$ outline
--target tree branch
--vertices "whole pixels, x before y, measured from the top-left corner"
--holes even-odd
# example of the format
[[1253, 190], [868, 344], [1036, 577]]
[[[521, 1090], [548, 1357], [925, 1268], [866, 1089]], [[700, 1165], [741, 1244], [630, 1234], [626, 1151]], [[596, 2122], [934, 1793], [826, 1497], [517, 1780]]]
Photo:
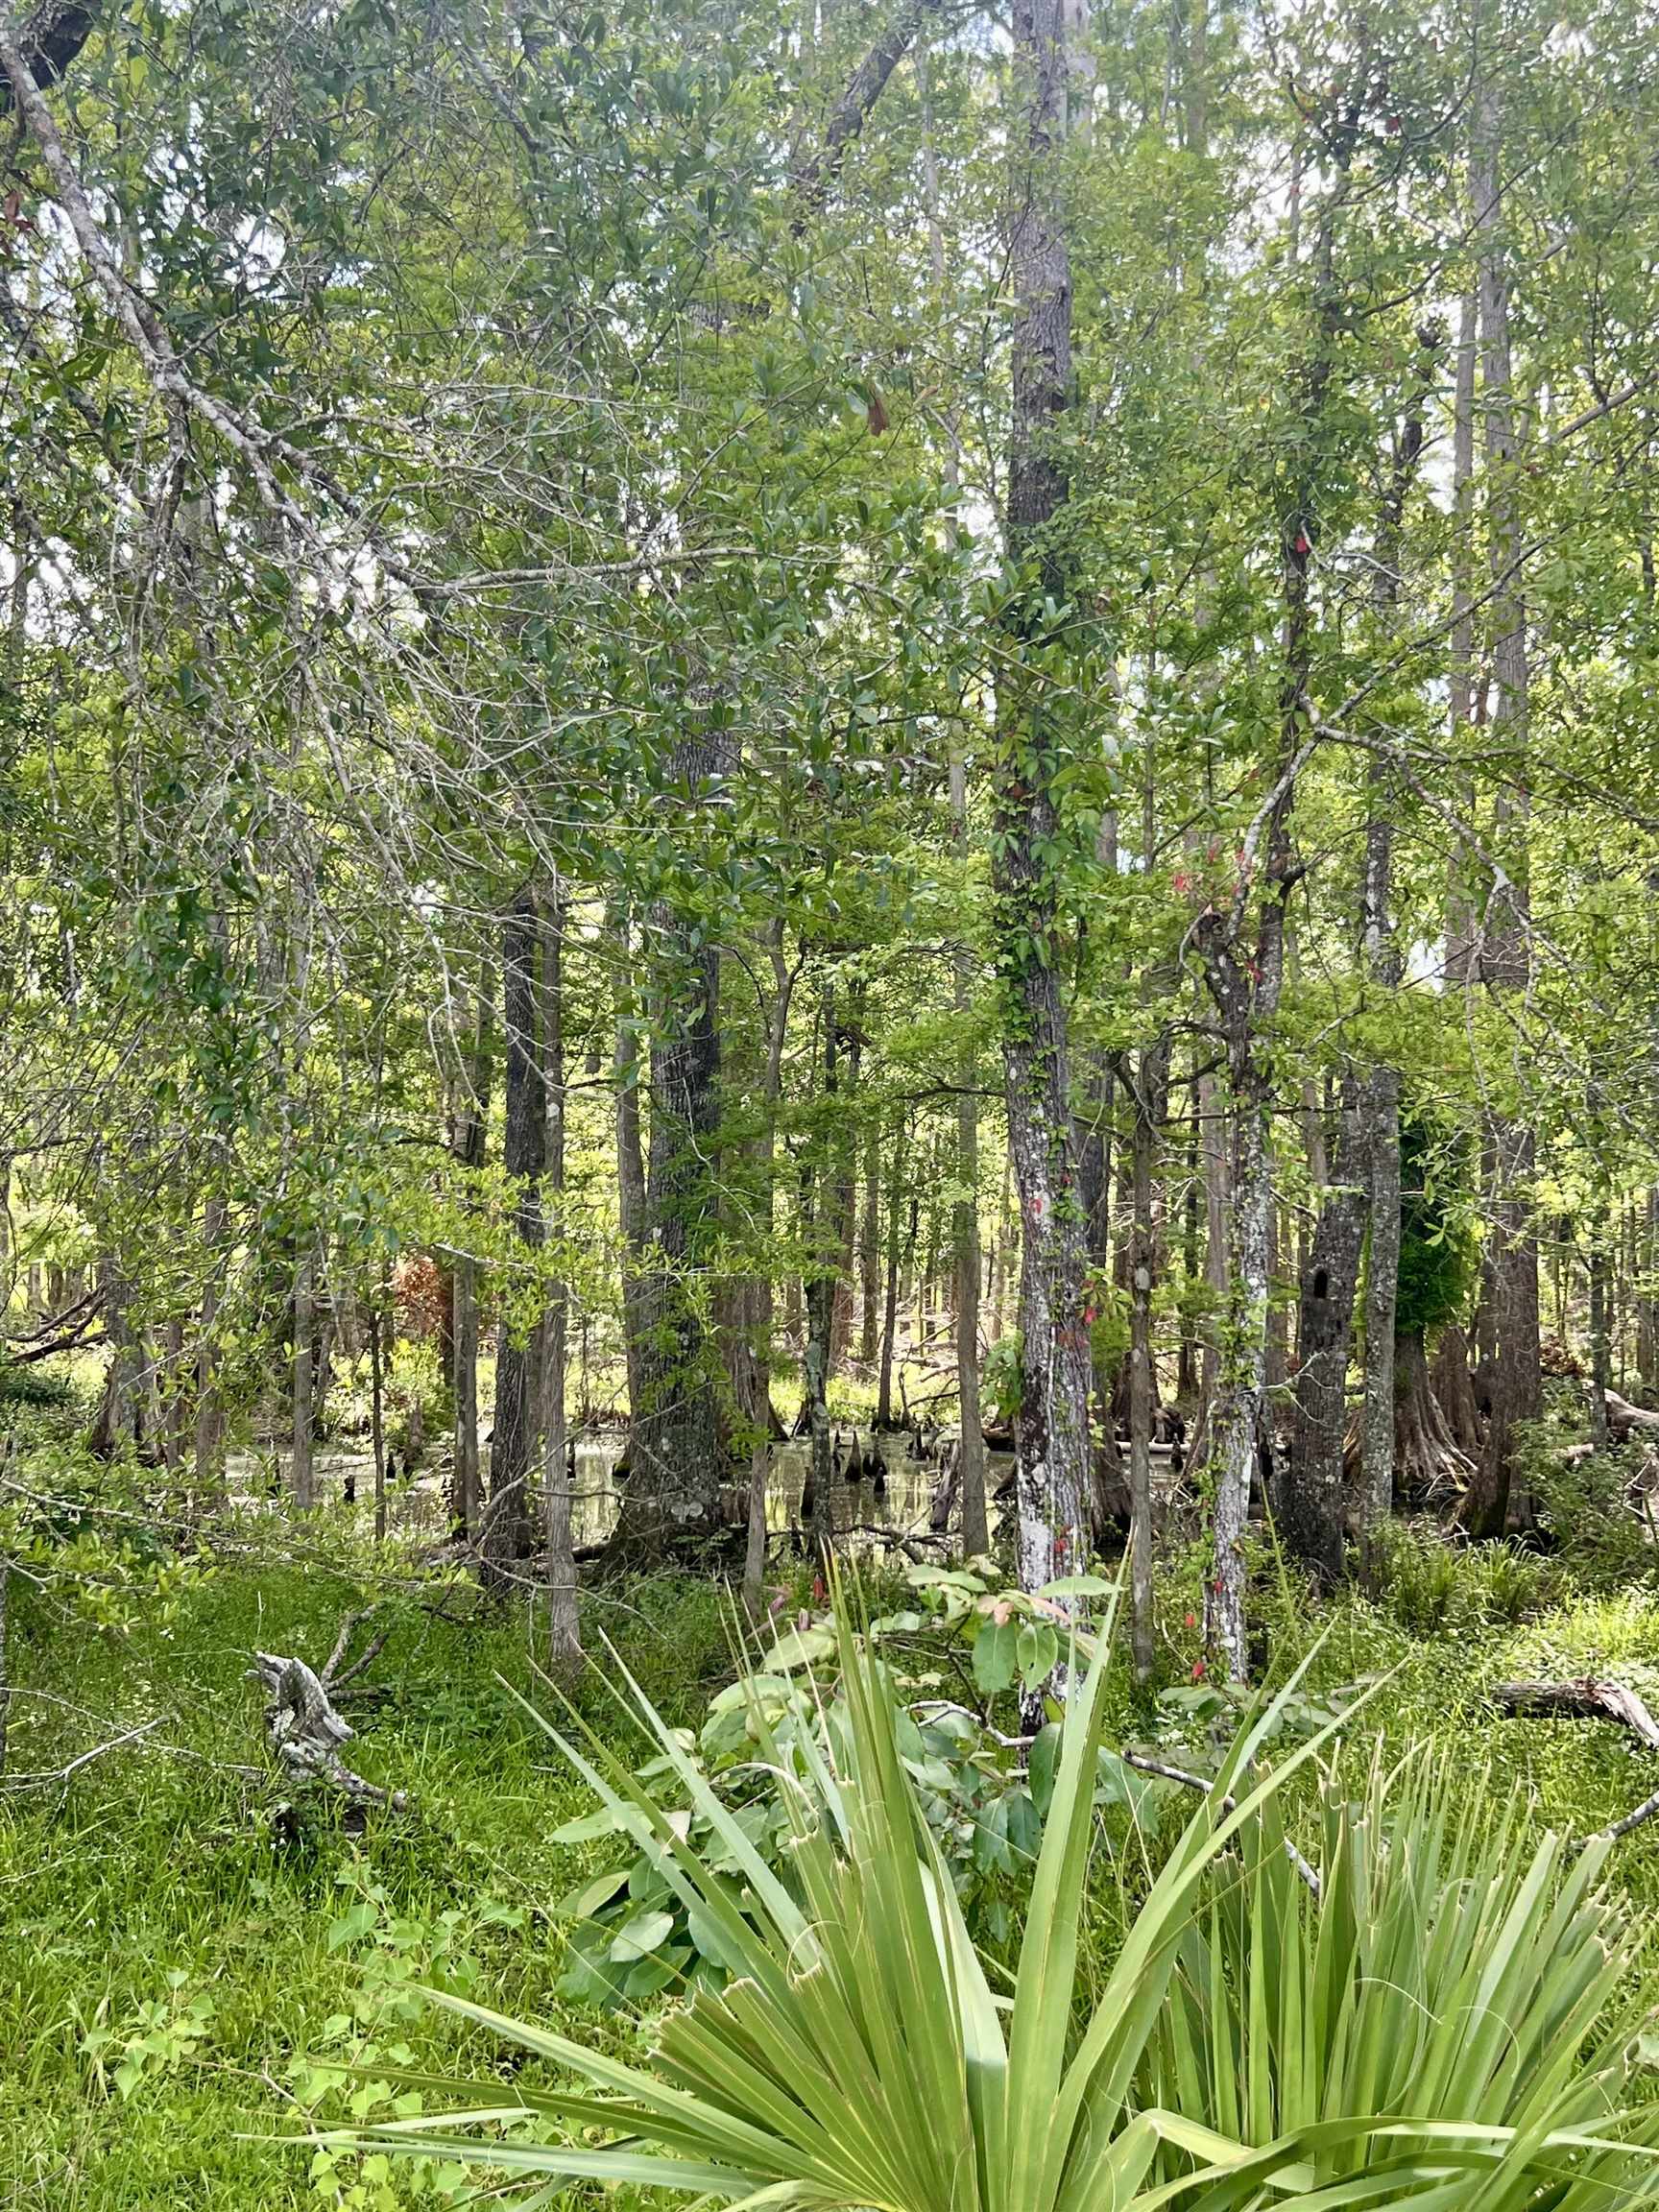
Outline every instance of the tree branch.
[[[60, 82], [95, 29], [99, 11], [98, 0], [44, 0], [25, 23], [8, 31], [25, 63], [32, 83], [36, 86]], [[13, 83], [10, 61], [0, 62], [0, 116], [10, 112], [13, 105]]]
[[938, 12], [941, 0], [905, 0], [888, 28], [864, 56], [830, 114], [819, 149], [794, 169], [794, 188], [799, 204], [791, 225], [796, 236], [803, 231], [810, 215], [822, 205], [838, 176], [847, 156], [896, 66], [914, 42], [926, 17]]

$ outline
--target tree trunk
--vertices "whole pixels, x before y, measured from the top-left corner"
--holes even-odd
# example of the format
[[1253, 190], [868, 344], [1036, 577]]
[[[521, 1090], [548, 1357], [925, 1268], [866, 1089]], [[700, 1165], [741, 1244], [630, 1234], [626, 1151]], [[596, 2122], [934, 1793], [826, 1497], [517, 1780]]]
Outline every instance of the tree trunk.
[[646, 1231], [646, 1186], [639, 1110], [639, 1062], [641, 1047], [630, 963], [632, 959], [631, 932], [624, 913], [613, 909], [609, 926], [618, 955], [617, 1012], [613, 1051], [618, 1218], [621, 1245], [621, 1301], [630, 1418], [637, 1418], [642, 1406], [644, 1387], [641, 1349], [646, 1324], [642, 1296], [642, 1274]]
[[[1367, 1072], [1364, 1089], [1364, 1137], [1370, 1224], [1363, 1312], [1364, 1353], [1358, 1511], [1367, 1579], [1376, 1587], [1378, 1536], [1392, 1511], [1395, 1429], [1395, 1341], [1402, 1217], [1400, 1130], [1401, 1081], [1397, 1069], [1381, 1060]], [[1367, 819], [1360, 896], [1360, 955], [1367, 980], [1380, 998], [1397, 993], [1404, 974], [1392, 915], [1396, 778], [1381, 750], [1373, 756], [1367, 779]], [[1425, 441], [1425, 405], [1437, 370], [1439, 335], [1431, 328], [1423, 333], [1419, 384], [1395, 436], [1390, 475], [1378, 531], [1372, 602], [1383, 638], [1390, 637], [1399, 597], [1406, 503], [1418, 470]]]
[[1133, 1665], [1138, 1681], [1149, 1680], [1154, 1655], [1151, 1449], [1156, 1392], [1153, 1365], [1152, 1312], [1157, 1242], [1154, 1211], [1155, 1150], [1168, 1071], [1166, 1045], [1161, 1044], [1142, 1050], [1135, 1089], [1131, 1165], [1133, 1215], [1130, 1257], [1131, 1336], [1130, 1357], [1130, 1537]]
[[1183, 1286], [1175, 1400], [1189, 1414], [1194, 1409], [1199, 1392], [1197, 1340], [1192, 1299], [1200, 1269], [1199, 1222], [1199, 1131], [1195, 1116], [1190, 1123], [1182, 1215], [1182, 1262]]
[[8, 1757], [11, 1689], [9, 1633], [9, 1608], [12, 1569], [10, 1559], [0, 1552], [0, 1779], [5, 1776]]
[[1605, 1450], [1608, 1440], [1607, 1398], [1611, 1384], [1608, 1318], [1608, 1256], [1605, 1238], [1605, 1216], [1599, 1211], [1592, 1228], [1592, 1240], [1587, 1262], [1588, 1291], [1588, 1329], [1592, 1355], [1591, 1396], [1591, 1439], [1597, 1450]]
[[878, 1356], [880, 1329], [880, 1210], [881, 1190], [879, 1121], [872, 1119], [865, 1138], [862, 1207], [859, 1246], [860, 1306], [859, 1362], [873, 1369]]
[[[895, 1358], [902, 1262], [901, 1224], [903, 1196], [903, 1164], [906, 1147], [905, 1120], [902, 1113], [895, 1123], [887, 1210], [886, 1267], [878, 1392], [877, 1428], [885, 1432], [893, 1429], [892, 1388]], [[912, 1196], [910, 1214], [910, 1243], [913, 1250], [917, 1226], [918, 1201]]]
[[212, 1512], [224, 1503], [224, 1408], [217, 1380], [217, 1358], [214, 1334], [218, 1315], [227, 1210], [223, 1197], [211, 1192], [204, 1203], [203, 1236], [206, 1262], [200, 1304], [194, 1452], [194, 1487], [198, 1509]]
[[1364, 1232], [1364, 1146], [1358, 1077], [1344, 1078], [1340, 1127], [1332, 1186], [1321, 1208], [1301, 1282], [1298, 1336], [1301, 1356], [1295, 1381], [1292, 1432], [1278, 1504], [1281, 1532], [1288, 1551], [1329, 1587], [1341, 1577], [1344, 1561], [1344, 1453], [1347, 1412], [1346, 1381], [1352, 1347], [1352, 1324]]
[[1460, 1447], [1448, 1421], [1441, 1400], [1431, 1383], [1423, 1333], [1418, 1331], [1397, 1335], [1395, 1358], [1396, 1382], [1394, 1456], [1397, 1479], [1402, 1494], [1415, 1502], [1439, 1499], [1469, 1474], [1475, 1461]]
[[[650, 1048], [651, 1118], [638, 1371], [640, 1390], [630, 1435], [631, 1475], [613, 1544], [618, 1551], [650, 1557], [706, 1543], [717, 1526], [723, 1463], [717, 1419], [717, 1358], [704, 1320], [702, 1297], [719, 1235], [712, 1161], [717, 1125], [720, 1057], [718, 1026], [718, 953], [703, 932], [664, 901], [653, 909], [658, 969]], [[695, 731], [681, 740], [671, 767], [674, 784], [688, 791], [693, 813], [702, 812], [720, 763], [712, 734], [697, 710]]]
[[1012, 133], [1018, 148], [1009, 227], [1009, 269], [1014, 306], [1011, 364], [1013, 426], [1007, 475], [1006, 532], [1009, 557], [1022, 570], [1022, 588], [1007, 618], [1013, 651], [997, 687], [1000, 770], [993, 877], [998, 902], [1000, 968], [1009, 1010], [1004, 1050], [1010, 1153], [1022, 1230], [1021, 1283], [1022, 1396], [1016, 1422], [1017, 1573], [1029, 1591], [1083, 1564], [1091, 1482], [1090, 1335], [1082, 1315], [1087, 1249], [1071, 1119], [1068, 1020], [1062, 986], [1055, 854], [1061, 845], [1056, 790], [1069, 757], [1042, 663], [1054, 649], [1047, 609], [1068, 601], [1064, 566], [1052, 532], [1070, 490], [1054, 439], [1071, 397], [1071, 275], [1053, 173], [1065, 117], [1066, 63], [1062, 0], [1015, 0], [1012, 20], [1014, 70], [1022, 108]]
[[[376, 1285], [372, 1292], [369, 1318], [369, 1347], [371, 1381], [371, 1437], [373, 1472], [373, 1522], [375, 1542], [384, 1543], [387, 1533], [386, 1464], [384, 1411], [383, 1300], [380, 1286]], [[473, 1354], [476, 1358], [476, 1317], [473, 1310]], [[473, 1445], [476, 1451], [476, 1414], [474, 1406]]]
[[[964, 1553], [970, 1559], [989, 1554], [990, 1541], [986, 1496], [986, 1460], [979, 1386], [979, 1276], [977, 1052], [965, 1042], [957, 1070], [957, 1174], [964, 1195], [955, 1204], [953, 1221], [956, 1362], [961, 1443], [959, 1457]], [[950, 801], [953, 835], [959, 850], [967, 843], [967, 768], [959, 753], [950, 761]], [[953, 965], [953, 999], [966, 1035], [973, 996], [974, 957], [967, 945], [957, 948]]]
[[1376, 1534], [1388, 1522], [1393, 1506], [1394, 1479], [1396, 1317], [1401, 1239], [1400, 1078], [1396, 1069], [1381, 1065], [1371, 1070], [1367, 1082], [1367, 1156], [1369, 1170], [1370, 1244], [1364, 1293], [1364, 1350], [1359, 1514], [1368, 1570], [1374, 1577]]
[[[581, 1647], [572, 1521], [573, 1502], [568, 1444], [565, 1382], [568, 1291], [562, 1276], [548, 1285], [541, 1332], [541, 1465], [548, 1604], [548, 1668], [555, 1680], [569, 1679], [581, 1663]], [[564, 1031], [564, 961], [565, 915], [563, 887], [555, 880], [544, 902], [541, 914], [541, 1059], [542, 1107], [543, 1238], [551, 1212], [555, 1237], [561, 1234], [565, 1167], [565, 1071]]]
[[183, 1320], [176, 1315], [166, 1324], [162, 1435], [162, 1464], [171, 1473], [177, 1474], [182, 1464], [185, 1436], [191, 1426], [189, 1401], [185, 1382], [185, 1336]]
[[99, 1407], [86, 1446], [93, 1456], [109, 1461], [139, 1443], [142, 1425], [138, 1405], [139, 1376], [139, 1347], [130, 1320], [131, 1289], [117, 1261], [108, 1252], [98, 1257], [97, 1274], [109, 1355]]
[[[1515, 492], [1519, 462], [1514, 421], [1509, 329], [1509, 276], [1500, 231], [1499, 149], [1501, 113], [1498, 81], [1486, 74], [1475, 87], [1469, 190], [1478, 247], [1483, 410], [1486, 433], [1488, 539], [1492, 594], [1494, 704], [1490, 720], [1493, 756], [1515, 763], [1498, 794], [1492, 841], [1507, 868], [1508, 883], [1494, 890], [1479, 965], [1482, 980], [1493, 997], [1519, 1000], [1527, 992], [1531, 969], [1527, 871], [1529, 677], [1527, 616], [1517, 579], [1522, 540]], [[1542, 1412], [1537, 1245], [1528, 1189], [1534, 1168], [1534, 1133], [1517, 1120], [1497, 1120], [1491, 1132], [1497, 1200], [1492, 1213], [1491, 1296], [1496, 1359], [1484, 1456], [1465, 1499], [1466, 1527], [1477, 1536], [1501, 1537], [1509, 1524], [1518, 1431]]]
[[[805, 1293], [807, 1325], [804, 1367], [804, 1397], [809, 1422], [812, 1506], [810, 1529], [814, 1550], [823, 1557], [832, 1549], [834, 1530], [831, 1450], [827, 1396], [834, 1351], [834, 1327], [841, 1227], [845, 1214], [844, 1152], [840, 1134], [831, 1123], [823, 1142], [825, 1157], [817, 1172], [807, 1229], [808, 1259]], [[833, 987], [826, 985], [823, 1003], [823, 1097], [827, 1104], [839, 1097], [839, 1042]]]
[[308, 1252], [301, 1257], [296, 1270], [293, 1297], [292, 1405], [292, 1446], [290, 1465], [290, 1483], [296, 1507], [302, 1512], [310, 1509], [314, 1501], [313, 1465], [314, 1425], [314, 1344], [315, 1314], [313, 1256]]
[[[531, 1256], [543, 1241], [540, 1184], [544, 1163], [545, 1111], [537, 1029], [537, 960], [539, 926], [534, 891], [527, 885], [515, 896], [503, 924], [502, 948], [505, 1060], [503, 1166], [514, 1193], [514, 1222], [517, 1243]], [[507, 1309], [498, 1324], [496, 1382], [487, 1510], [484, 1517], [482, 1548], [487, 1569], [498, 1575], [507, 1560], [527, 1556], [531, 1549], [528, 1487], [533, 1465], [541, 1397], [539, 1327], [526, 1331], [520, 1312]]]
[[1433, 1393], [1442, 1413], [1445, 1429], [1455, 1449], [1472, 1462], [1478, 1462], [1483, 1451], [1484, 1431], [1471, 1373], [1468, 1337], [1460, 1325], [1449, 1322], [1440, 1333], [1431, 1376]]
[[[481, 1499], [478, 1403], [479, 1313], [477, 1262], [471, 1252], [463, 1252], [453, 1262], [450, 1279], [452, 1316], [450, 1334], [454, 1422], [451, 1505], [458, 1529], [469, 1541], [477, 1535]], [[457, 1165], [469, 1177], [484, 1165], [491, 1073], [489, 1040], [491, 995], [488, 962], [481, 965], [471, 1042], [451, 1130], [451, 1153]], [[377, 1524], [383, 1520], [383, 1508], [377, 1501]]]
[[[1243, 1537], [1258, 1454], [1271, 1443], [1267, 1393], [1272, 1200], [1269, 1134], [1270, 1082], [1262, 1048], [1277, 1014], [1285, 978], [1286, 904], [1298, 873], [1289, 830], [1296, 782], [1308, 745], [1313, 630], [1309, 570], [1319, 521], [1310, 482], [1295, 482], [1283, 519], [1281, 565], [1284, 614], [1278, 744], [1264, 805], [1252, 827], [1264, 852], [1254, 951], [1243, 953], [1243, 926], [1251, 886], [1253, 854], [1243, 854], [1238, 888], [1224, 909], [1209, 908], [1194, 926], [1225, 1051], [1233, 1124], [1230, 1258], [1223, 1357], [1208, 1445], [1215, 1490], [1214, 1564], [1207, 1593], [1206, 1634], [1214, 1660], [1235, 1679], [1246, 1673]], [[1335, 177], [1323, 209], [1313, 259], [1313, 328], [1299, 381], [1299, 439], [1311, 453], [1324, 409], [1344, 303], [1334, 278], [1335, 218], [1347, 193], [1369, 57], [1361, 45], [1351, 88], [1328, 136]]]
[[1197, 1108], [1201, 1137], [1205, 1227], [1204, 1281], [1208, 1307], [1202, 1339], [1200, 1361], [1200, 1398], [1194, 1425], [1194, 1449], [1208, 1456], [1207, 1441], [1210, 1416], [1217, 1395], [1220, 1366], [1220, 1325], [1226, 1307], [1229, 1277], [1230, 1212], [1227, 1168], [1230, 1146], [1225, 1103], [1214, 1074], [1207, 1070], [1197, 1080]]
[[[1461, 296], [1454, 390], [1452, 506], [1454, 522], [1453, 624], [1449, 643], [1448, 669], [1449, 726], [1454, 754], [1468, 741], [1474, 708], [1474, 626], [1473, 612], [1475, 407], [1479, 302], [1473, 287]], [[1446, 976], [1449, 987], [1464, 989], [1473, 984], [1474, 934], [1473, 896], [1474, 858], [1462, 838], [1455, 840], [1447, 877]]]

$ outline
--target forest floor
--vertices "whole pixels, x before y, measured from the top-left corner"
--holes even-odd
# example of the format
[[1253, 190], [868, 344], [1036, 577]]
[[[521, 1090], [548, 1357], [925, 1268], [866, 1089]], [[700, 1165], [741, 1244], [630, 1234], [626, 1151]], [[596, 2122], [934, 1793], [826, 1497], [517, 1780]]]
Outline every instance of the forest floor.
[[[303, 2139], [307, 2116], [388, 2108], [386, 2084], [319, 2090], [316, 2067], [366, 2032], [370, 2062], [445, 2071], [471, 2033], [421, 2005], [415, 1986], [435, 1974], [508, 2013], [561, 2019], [558, 1905], [592, 1856], [552, 1837], [589, 1805], [510, 1693], [538, 1695], [524, 1613], [478, 1606], [460, 1617], [438, 1592], [373, 1585], [357, 1551], [331, 1557], [325, 1533], [302, 1560], [276, 1549], [247, 1553], [180, 1592], [170, 1619], [108, 1628], [57, 1620], [47, 1641], [24, 1605], [13, 1635], [12, 1784], [0, 1797], [0, 2202], [20, 2212], [101, 2212], [187, 2204], [199, 2212], [343, 2203], [376, 2207], [450, 2202], [466, 2189], [458, 2172], [339, 2168]], [[1428, 1538], [1402, 1538], [1385, 1604], [1346, 1598], [1325, 1613], [1315, 1678], [1323, 1687], [1388, 1674], [1343, 1756], [1356, 1766], [1426, 1738], [1452, 1751], [1468, 1789], [1503, 1803], [1520, 1789], [1525, 1819], [1577, 1833], [1623, 1814], [1659, 1784], [1651, 1752], [1611, 1725], [1499, 1719], [1483, 1694], [1505, 1677], [1613, 1673], [1659, 1704], [1659, 1586], [1645, 1578], [1593, 1591], [1564, 1570], [1505, 1551], [1452, 1556]], [[371, 1815], [361, 1835], [334, 1803], [293, 1813], [262, 1748], [260, 1691], [245, 1675], [253, 1648], [325, 1660], [344, 1615], [375, 1595], [389, 1638], [365, 1676], [351, 1757], [366, 1776], [409, 1792], [409, 1815]], [[733, 1668], [722, 1595], [707, 1583], [656, 1578], [588, 1599], [587, 1631], [611, 1635], [664, 1713], [693, 1723]], [[1277, 1672], [1307, 1646], [1312, 1615], [1300, 1590], [1267, 1575], [1260, 1604]], [[1642, 1908], [1659, 1907], [1659, 1822], [1620, 1845], [1615, 1876]], [[50, 1784], [17, 1786], [147, 1720], [150, 1731]], [[577, 1696], [596, 1723], [618, 1726], [597, 1671]], [[579, 2032], [632, 2039], [632, 2023], [585, 2015]], [[1176, 1638], [1165, 1654], [1171, 1681], [1190, 1666]], [[472, 2035], [472, 2060], [498, 2064], [497, 2048]], [[1185, 1598], [1172, 1580], [1166, 1618], [1180, 1621]]]

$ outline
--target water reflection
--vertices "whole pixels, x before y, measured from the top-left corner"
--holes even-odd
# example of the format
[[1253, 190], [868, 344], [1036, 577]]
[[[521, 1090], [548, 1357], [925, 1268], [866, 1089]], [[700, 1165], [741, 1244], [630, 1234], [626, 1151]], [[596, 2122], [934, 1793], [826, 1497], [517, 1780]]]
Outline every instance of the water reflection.
[[[830, 1503], [834, 1528], [852, 1538], [861, 1529], [926, 1535], [929, 1530], [932, 1503], [951, 1442], [949, 1432], [939, 1439], [933, 1457], [918, 1459], [909, 1435], [878, 1436], [860, 1431], [859, 1455], [878, 1455], [881, 1473], [855, 1481], [831, 1476]], [[604, 1543], [616, 1527], [626, 1481], [615, 1479], [626, 1443], [625, 1431], [585, 1432], [576, 1438], [572, 1522], [573, 1541], [579, 1550]], [[439, 1541], [448, 1532], [448, 1456], [436, 1455], [411, 1476], [396, 1472], [387, 1485], [387, 1530], [392, 1536]], [[319, 1503], [337, 1508], [348, 1500], [365, 1523], [373, 1518], [373, 1464], [370, 1452], [323, 1446], [314, 1456], [313, 1476]], [[774, 1444], [768, 1483], [767, 1525], [779, 1534], [803, 1525], [803, 1496], [810, 1462], [810, 1446], [805, 1439]], [[238, 1455], [230, 1464], [232, 1496], [254, 1507], [283, 1487], [278, 1458], [268, 1453]], [[989, 1453], [986, 1484], [993, 1493], [1013, 1468], [1011, 1453]], [[850, 1457], [854, 1432], [843, 1431], [838, 1461]], [[746, 1489], [745, 1470], [733, 1467], [733, 1486]], [[951, 1505], [952, 1533], [959, 1533], [959, 1500]]]

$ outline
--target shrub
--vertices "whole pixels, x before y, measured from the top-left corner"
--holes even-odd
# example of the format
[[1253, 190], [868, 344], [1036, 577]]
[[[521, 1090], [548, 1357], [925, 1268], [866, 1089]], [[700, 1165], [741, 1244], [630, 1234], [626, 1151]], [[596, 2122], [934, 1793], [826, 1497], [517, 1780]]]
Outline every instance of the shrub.
[[1400, 1625], [1415, 1635], [1452, 1635], [1495, 1623], [1514, 1624], [1546, 1609], [1558, 1596], [1561, 1577], [1553, 1564], [1509, 1541], [1487, 1546], [1454, 1548], [1433, 1526], [1403, 1522], [1392, 1524], [1382, 1534], [1382, 1608]]
[[1111, 1965], [1079, 1986], [1105, 1665], [1099, 1653], [1067, 1706], [1056, 1781], [1010, 1999], [994, 1995], [904, 1761], [878, 1660], [842, 1628], [838, 1642], [847, 1727], [808, 1788], [784, 1767], [773, 1778], [791, 1834], [794, 1885], [784, 1882], [686, 1761], [672, 1730], [641, 1707], [666, 1763], [716, 1833], [727, 1872], [600, 1746], [561, 1740], [565, 1755], [661, 1865], [673, 1894], [717, 1928], [737, 1978], [667, 2015], [643, 2064], [435, 1992], [436, 2000], [580, 2080], [580, 2091], [489, 2076], [452, 2084], [469, 2132], [446, 2134], [426, 2120], [336, 2139], [374, 2154], [453, 2158], [541, 2188], [571, 2178], [781, 2207], [895, 2212], [1144, 2212], [1177, 2198], [1231, 2212], [1294, 2196], [1303, 2212], [1369, 2203], [1598, 2212], [1651, 2183], [1659, 2113], [1634, 2070], [1639, 2005], [1619, 1993], [1635, 1961], [1634, 1943], [1596, 1887], [1604, 1854], [1451, 1821], [1440, 1779], [1426, 1764], [1376, 1775], [1360, 1808], [1327, 1802], [1322, 1877], [1286, 1852], [1274, 1796], [1322, 1736], [1252, 1785], [1263, 1717], [1252, 1719], [1132, 1915]]

